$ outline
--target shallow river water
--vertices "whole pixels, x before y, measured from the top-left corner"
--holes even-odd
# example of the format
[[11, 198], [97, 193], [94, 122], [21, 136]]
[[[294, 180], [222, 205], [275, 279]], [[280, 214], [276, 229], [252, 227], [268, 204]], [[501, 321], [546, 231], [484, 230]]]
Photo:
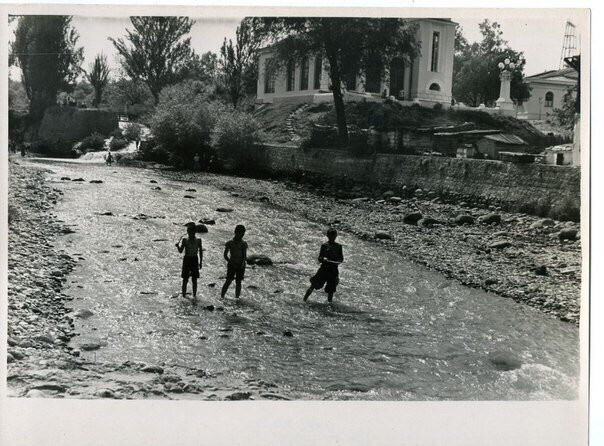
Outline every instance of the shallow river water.
[[[326, 228], [264, 203], [252, 202], [212, 187], [178, 180], [175, 174], [140, 169], [53, 161], [37, 161], [52, 171], [49, 179], [66, 194], [54, 209], [59, 219], [72, 226], [77, 233], [61, 236], [56, 246], [81, 259], [69, 277], [65, 292], [74, 297], [74, 307], [93, 311], [93, 317], [77, 322], [78, 335], [72, 343], [99, 341], [104, 347], [93, 353], [82, 353], [98, 361], [138, 361], [186, 365], [237, 377], [253, 377], [275, 383], [289, 397], [311, 399], [429, 400], [434, 399], [576, 399], [579, 370], [579, 338], [577, 326], [556, 320], [522, 304], [479, 290], [469, 288], [405, 259], [376, 243], [361, 240], [342, 232], [337, 240], [343, 245], [345, 262], [340, 269], [340, 283], [333, 307], [327, 304], [325, 292], [315, 292], [306, 304], [301, 298], [317, 266], [316, 259]], [[205, 253], [197, 306], [179, 296], [181, 258], [174, 245], [185, 232], [183, 223], [205, 217], [217, 220], [202, 237]], [[225, 301], [220, 300], [220, 289], [226, 268], [222, 255], [224, 245], [239, 222], [245, 225], [249, 252], [269, 255], [276, 265], [268, 267], [248, 267], [240, 302], [234, 300], [234, 283]], [[522, 363], [517, 369], [503, 370], [493, 359], [502, 356]], [[61, 176], [82, 177], [86, 182], [60, 181]], [[205, 305], [224, 306], [224, 311], [206, 311]], [[216, 213], [217, 206], [234, 208], [232, 213]], [[89, 184], [92, 179], [102, 180], [103, 184]], [[282, 335], [288, 329], [294, 337]]]

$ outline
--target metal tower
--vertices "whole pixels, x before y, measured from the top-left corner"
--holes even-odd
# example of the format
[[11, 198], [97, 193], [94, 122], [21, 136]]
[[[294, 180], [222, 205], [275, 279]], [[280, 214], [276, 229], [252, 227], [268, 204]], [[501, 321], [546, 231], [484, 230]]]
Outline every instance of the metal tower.
[[565, 67], [564, 59], [573, 56], [577, 54], [577, 44], [576, 29], [575, 25], [571, 22], [567, 20], [566, 24], [561, 55], [559, 66], [559, 70]]

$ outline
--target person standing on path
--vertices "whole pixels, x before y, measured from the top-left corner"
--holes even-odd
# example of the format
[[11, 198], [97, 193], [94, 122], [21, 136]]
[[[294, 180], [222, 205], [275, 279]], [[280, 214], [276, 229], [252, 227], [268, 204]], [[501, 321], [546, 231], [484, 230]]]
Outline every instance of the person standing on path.
[[175, 245], [180, 253], [185, 252], [183, 259], [181, 278], [182, 276], [182, 296], [185, 297], [188, 283], [188, 278], [191, 276], [193, 292], [193, 302], [196, 302], [197, 284], [197, 280], [200, 276], [200, 271], [202, 267], [203, 256], [202, 241], [195, 236], [196, 230], [195, 223], [191, 222], [186, 224], [187, 228], [188, 237], [184, 237], [177, 243]]
[[338, 265], [344, 261], [342, 248], [341, 244], [335, 242], [337, 235], [337, 231], [331, 227], [326, 233], [328, 241], [322, 244], [319, 252], [318, 260], [321, 265], [316, 273], [310, 280], [311, 285], [307, 290], [302, 300], [306, 301], [315, 289], [320, 289], [325, 286], [324, 290], [328, 295], [328, 302], [331, 303], [339, 281], [339, 272]]
[[237, 225], [235, 229], [233, 239], [226, 242], [223, 256], [227, 262], [227, 273], [226, 280], [222, 288], [221, 294], [221, 298], [224, 298], [233, 279], [236, 281], [236, 288], [235, 295], [237, 299], [240, 297], [241, 291], [241, 283], [244, 277], [246, 265], [248, 244], [243, 240], [246, 230], [243, 225]]

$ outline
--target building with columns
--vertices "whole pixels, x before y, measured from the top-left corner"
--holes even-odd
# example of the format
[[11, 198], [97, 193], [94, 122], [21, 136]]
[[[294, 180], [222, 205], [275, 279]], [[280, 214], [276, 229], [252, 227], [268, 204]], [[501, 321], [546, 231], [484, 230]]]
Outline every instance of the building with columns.
[[[417, 24], [416, 39], [421, 45], [420, 54], [410, 64], [406, 64], [400, 59], [394, 59], [387, 68], [378, 65], [365, 67], [364, 74], [344, 80], [345, 100], [369, 100], [392, 96], [403, 101], [419, 102], [428, 105], [439, 103], [449, 107], [452, 97], [452, 83], [455, 31], [456, 23], [448, 19], [437, 19], [424, 18], [408, 20]], [[257, 103], [268, 103], [290, 102], [299, 103], [319, 103], [333, 100], [330, 88], [329, 74], [322, 56], [309, 57], [302, 60], [288, 62], [277, 71], [272, 73], [267, 62], [274, 56], [274, 51], [269, 47], [261, 50], [259, 56], [257, 95]]]

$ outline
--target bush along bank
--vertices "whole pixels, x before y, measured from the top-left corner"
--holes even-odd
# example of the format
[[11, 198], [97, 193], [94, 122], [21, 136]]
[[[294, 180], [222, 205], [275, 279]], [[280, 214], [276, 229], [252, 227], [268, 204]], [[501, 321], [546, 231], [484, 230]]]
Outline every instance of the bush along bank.
[[25, 166], [11, 159], [9, 166], [9, 193], [8, 261], [7, 378], [8, 395], [16, 397], [83, 398], [105, 398], [128, 399], [132, 398], [226, 400], [259, 399], [289, 399], [280, 393], [274, 384], [253, 378], [235, 379], [217, 372], [168, 364], [148, 364], [135, 361], [115, 362], [96, 362], [93, 351], [103, 346], [79, 343], [74, 322], [81, 318], [96, 317], [88, 310], [73, 310], [70, 303], [71, 297], [62, 292], [62, 286], [69, 274], [83, 258], [73, 258], [52, 246], [57, 239], [78, 230], [65, 225], [52, 214], [53, 205], [61, 198], [61, 191], [45, 183], [46, 172], [36, 167]]
[[279, 206], [307, 219], [319, 222], [353, 234], [363, 239], [371, 240], [399, 253], [405, 258], [439, 272], [468, 286], [480, 288], [529, 305], [563, 320], [579, 324], [581, 284], [581, 251], [580, 228], [577, 223], [506, 212], [494, 206], [487, 208], [476, 207], [464, 202], [446, 204], [437, 194], [416, 190], [413, 197], [404, 198], [379, 186], [345, 185], [336, 181], [317, 182], [310, 176], [300, 176], [296, 180], [259, 180], [250, 178], [180, 173], [184, 179], [208, 184], [237, 193], [241, 196]]

